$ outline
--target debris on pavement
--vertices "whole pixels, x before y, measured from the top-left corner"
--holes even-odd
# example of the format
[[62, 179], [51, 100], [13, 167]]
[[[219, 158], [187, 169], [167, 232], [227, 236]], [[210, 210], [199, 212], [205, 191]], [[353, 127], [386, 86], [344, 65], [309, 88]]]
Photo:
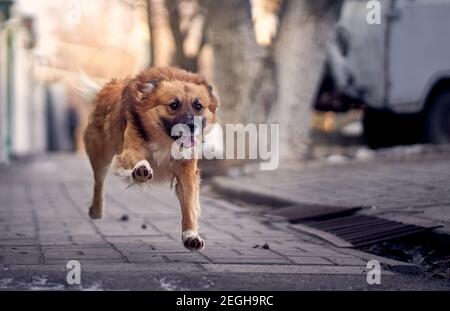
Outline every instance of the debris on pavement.
[[257, 244], [252, 247], [253, 248], [260, 248], [265, 249], [267, 249], [265, 250], [270, 249], [270, 247], [268, 243], [266, 243], [262, 245]]

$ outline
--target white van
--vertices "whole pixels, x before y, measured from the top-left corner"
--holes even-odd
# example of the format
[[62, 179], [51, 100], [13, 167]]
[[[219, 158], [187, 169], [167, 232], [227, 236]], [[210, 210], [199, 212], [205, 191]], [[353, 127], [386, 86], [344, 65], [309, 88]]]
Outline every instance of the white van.
[[334, 39], [328, 50], [328, 71], [333, 81], [333, 92], [339, 95], [347, 107], [361, 102], [365, 109], [364, 125], [365, 137], [368, 144], [374, 146], [384, 143], [399, 131], [403, 131], [407, 135], [419, 131], [425, 141], [436, 143], [450, 143], [450, 0], [380, 0], [381, 7], [380, 24], [372, 24], [368, 22], [367, 15], [370, 9], [367, 5], [369, 1], [347, 0], [343, 4]]

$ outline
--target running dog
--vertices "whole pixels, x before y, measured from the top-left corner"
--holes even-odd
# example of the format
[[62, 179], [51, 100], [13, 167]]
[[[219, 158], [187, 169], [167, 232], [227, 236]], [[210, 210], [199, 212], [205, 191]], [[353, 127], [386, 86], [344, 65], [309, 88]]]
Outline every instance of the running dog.
[[[186, 248], [196, 251], [203, 249], [206, 243], [198, 234], [198, 219], [200, 210], [199, 197], [200, 174], [196, 157], [177, 159], [170, 155], [174, 142], [180, 142], [179, 149], [193, 148], [200, 143], [198, 137], [206, 133], [208, 126], [216, 123], [216, 116], [219, 100], [210, 84], [199, 75], [175, 68], [150, 68], [131, 78], [114, 79], [104, 85], [97, 93], [93, 110], [90, 114], [88, 124], [84, 134], [84, 144], [94, 173], [94, 192], [89, 214], [92, 219], [100, 219], [104, 211], [103, 187], [107, 172], [112, 163], [116, 173], [136, 184], [151, 182], [170, 181], [175, 183], [175, 191], [180, 203], [182, 214], [182, 242]], [[189, 135], [178, 136], [172, 134], [172, 128], [179, 123], [190, 129]]]

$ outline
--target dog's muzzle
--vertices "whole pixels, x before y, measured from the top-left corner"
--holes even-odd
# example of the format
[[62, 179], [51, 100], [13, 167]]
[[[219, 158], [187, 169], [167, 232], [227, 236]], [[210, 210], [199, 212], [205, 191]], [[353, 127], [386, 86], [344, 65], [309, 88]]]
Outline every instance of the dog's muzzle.
[[202, 132], [205, 122], [203, 122], [202, 117], [186, 116], [186, 117], [172, 121], [167, 120], [163, 120], [163, 124], [166, 131], [169, 136], [174, 140], [180, 143], [180, 147], [186, 148], [190, 148], [196, 146], [199, 137]]

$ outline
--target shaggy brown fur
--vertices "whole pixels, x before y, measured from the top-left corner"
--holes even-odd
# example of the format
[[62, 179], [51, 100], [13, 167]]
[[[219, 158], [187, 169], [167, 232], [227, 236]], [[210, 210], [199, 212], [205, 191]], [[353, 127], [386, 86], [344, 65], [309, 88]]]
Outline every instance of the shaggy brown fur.
[[142, 72], [133, 78], [118, 80], [112, 80], [103, 87], [97, 95], [94, 109], [91, 113], [84, 137], [85, 146], [94, 174], [94, 195], [88, 214], [95, 219], [101, 218], [103, 214], [103, 187], [106, 174], [114, 157], [116, 171], [129, 172], [129, 178], [134, 183], [141, 184], [149, 181], [176, 180], [176, 194], [180, 202], [182, 213], [182, 239], [185, 246], [193, 251], [204, 248], [204, 242], [197, 234], [197, 221], [200, 209], [199, 198], [199, 188], [200, 178], [196, 159], [176, 160], [169, 155], [174, 138], [170, 136], [170, 128], [177, 123], [184, 123], [192, 125], [193, 116], [203, 116], [204, 125], [216, 122], [216, 112], [219, 102], [210, 85], [199, 75], [173, 68], [152, 68]]

